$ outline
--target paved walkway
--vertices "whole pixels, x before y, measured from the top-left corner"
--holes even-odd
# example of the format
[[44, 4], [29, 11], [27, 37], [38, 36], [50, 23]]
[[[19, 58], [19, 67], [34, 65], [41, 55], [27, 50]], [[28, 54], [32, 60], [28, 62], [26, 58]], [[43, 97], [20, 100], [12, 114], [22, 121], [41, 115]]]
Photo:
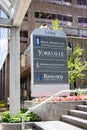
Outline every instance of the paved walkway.
[[40, 125], [42, 129], [43, 128], [46, 130], [85, 130], [81, 128], [79, 128], [77, 127], [67, 123], [59, 121], [47, 121], [43, 122], [38, 122], [36, 123], [39, 127]]

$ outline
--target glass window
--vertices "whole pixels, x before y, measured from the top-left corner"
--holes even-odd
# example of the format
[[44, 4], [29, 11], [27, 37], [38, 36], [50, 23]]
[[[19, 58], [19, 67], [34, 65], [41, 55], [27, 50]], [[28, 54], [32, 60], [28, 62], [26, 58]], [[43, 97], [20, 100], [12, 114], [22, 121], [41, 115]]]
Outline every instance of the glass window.
[[63, 0], [64, 2], [68, 2], [72, 3], [72, 0]]
[[59, 14], [58, 15], [58, 20], [62, 20], [62, 18], [63, 16]]
[[83, 18], [79, 17], [78, 20], [79, 23], [83, 23]]
[[87, 18], [85, 18], [79, 17], [78, 19], [78, 23], [87, 23]]
[[52, 15], [50, 13], [46, 13], [45, 16], [46, 19], [52, 19]]
[[63, 16], [63, 21], [73, 22], [73, 20], [71, 16]]
[[70, 16], [68, 16], [67, 19], [68, 20], [66, 21], [73, 22], [73, 18]]
[[35, 17], [36, 18], [45, 18], [45, 13], [41, 12], [36, 12], [34, 13]]
[[57, 18], [55, 14], [52, 14], [52, 19], [56, 19]]
[[35, 18], [39, 18], [39, 12], [35, 12]]
[[20, 42], [28, 43], [28, 31], [26, 31], [22, 30], [24, 31], [20, 31]]
[[87, 23], [87, 18], [84, 18], [84, 23]]
[[86, 5], [86, 0], [77, 0], [77, 4], [82, 5]]
[[58, 20], [63, 21], [67, 21], [65, 22], [69, 21], [67, 22], [73, 22], [73, 20], [72, 16], [63, 15], [61, 14], [54, 14], [42, 12], [35, 12], [35, 18], [49, 19], [54, 19], [58, 18]]
[[28, 31], [20, 31], [20, 37], [28, 37]]
[[39, 18], [45, 18], [45, 13], [41, 12], [39, 14]]
[[63, 16], [63, 21], [67, 21], [67, 16]]

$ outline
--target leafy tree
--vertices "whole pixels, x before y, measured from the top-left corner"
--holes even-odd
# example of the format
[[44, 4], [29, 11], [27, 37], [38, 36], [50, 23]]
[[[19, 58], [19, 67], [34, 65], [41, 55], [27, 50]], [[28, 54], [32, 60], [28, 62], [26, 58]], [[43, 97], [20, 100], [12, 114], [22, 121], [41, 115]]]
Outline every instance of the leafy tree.
[[71, 86], [74, 82], [76, 78], [81, 78], [86, 75], [83, 74], [84, 69], [85, 70], [87, 70], [87, 62], [84, 60], [83, 62], [82, 59], [83, 49], [81, 49], [81, 48], [78, 44], [74, 49], [70, 57], [69, 58], [68, 63], [68, 67], [69, 81], [69, 82]]
[[62, 30], [62, 27], [61, 29], [59, 21], [60, 20], [56, 19], [52, 21], [52, 29], [55, 30]]
[[[82, 50], [81, 48], [78, 44], [74, 49], [73, 52], [69, 58], [68, 63], [68, 69], [69, 81], [70, 85], [74, 85], [73, 84], [76, 79], [77, 78], [81, 78], [85, 76], [83, 72], [85, 70], [87, 70], [87, 62], [86, 61], [82, 61], [83, 48]], [[55, 30], [62, 30], [62, 28], [60, 26], [59, 20], [57, 19], [55, 20], [53, 20], [52, 23], [52, 29]], [[70, 49], [69, 47], [68, 49]]]

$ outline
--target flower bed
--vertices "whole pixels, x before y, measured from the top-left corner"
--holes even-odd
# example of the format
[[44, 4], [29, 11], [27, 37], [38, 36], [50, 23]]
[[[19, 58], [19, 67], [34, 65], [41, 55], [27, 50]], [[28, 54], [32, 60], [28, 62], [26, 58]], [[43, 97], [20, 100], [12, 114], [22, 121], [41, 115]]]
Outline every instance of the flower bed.
[[[87, 95], [83, 95], [81, 96], [74, 96], [60, 97], [55, 97], [50, 101], [53, 102], [66, 101], [72, 101], [83, 100], [87, 100]], [[40, 97], [42, 98], [37, 98], [33, 99], [33, 102], [41, 102], [47, 99], [49, 97]]]
[[0, 112], [6, 111], [7, 109], [7, 103], [6, 102], [1, 100], [0, 103]]
[[7, 107], [7, 105], [3, 103], [1, 105], [0, 103], [0, 107]]
[[[60, 120], [61, 116], [62, 115], [67, 114], [69, 110], [74, 109], [75, 109], [77, 105], [81, 105], [84, 104], [84, 103], [87, 99], [87, 95], [84, 95], [80, 96], [75, 96], [59, 97], [55, 97], [50, 101], [45, 104], [37, 109], [38, 110], [33, 111], [36, 113], [43, 119], [41, 120], [46, 120], [44, 121], [48, 120], [52, 121], [53, 120]], [[27, 100], [24, 102], [24, 107], [27, 108], [33, 107], [39, 104], [43, 101], [47, 99], [49, 97], [43, 97], [39, 98], [36, 98], [31, 101]]]

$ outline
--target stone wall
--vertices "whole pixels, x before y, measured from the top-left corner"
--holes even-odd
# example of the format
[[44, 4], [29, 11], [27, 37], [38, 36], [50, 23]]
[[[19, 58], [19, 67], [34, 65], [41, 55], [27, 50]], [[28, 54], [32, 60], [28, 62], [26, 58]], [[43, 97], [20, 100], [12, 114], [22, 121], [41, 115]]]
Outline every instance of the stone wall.
[[[61, 119], [61, 115], [67, 114], [69, 110], [74, 109], [75, 109], [76, 106], [80, 104], [84, 104], [84, 101], [67, 101], [65, 102], [49, 102], [44, 105], [41, 107], [40, 106], [37, 110], [33, 111], [38, 114], [42, 119], [42, 120], [47, 121], [48, 120], [49, 121], [56, 120], [60, 120]], [[34, 106], [38, 104], [37, 102], [27, 101], [24, 102], [24, 107], [27, 108], [33, 107]]]

